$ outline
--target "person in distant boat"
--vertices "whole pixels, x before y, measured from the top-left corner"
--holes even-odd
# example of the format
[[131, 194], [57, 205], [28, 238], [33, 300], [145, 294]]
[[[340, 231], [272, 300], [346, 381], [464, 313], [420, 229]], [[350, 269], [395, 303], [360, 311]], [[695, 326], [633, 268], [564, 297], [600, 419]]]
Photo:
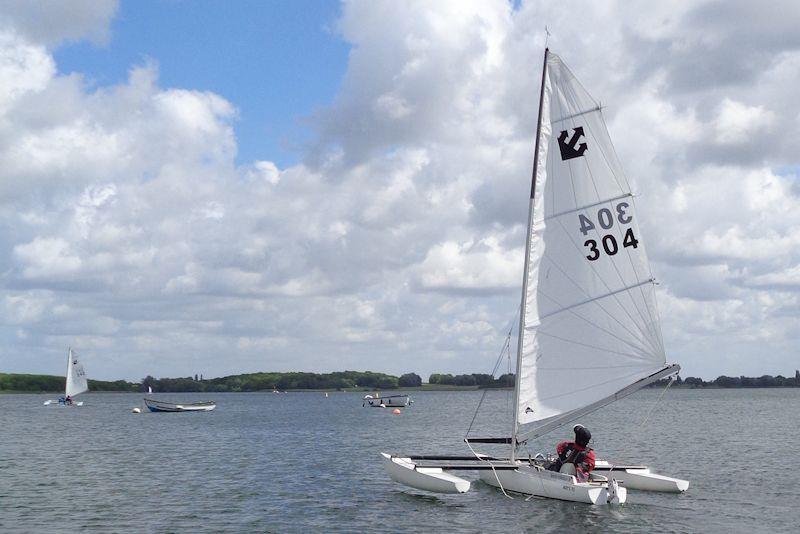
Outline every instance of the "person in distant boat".
[[67, 395], [65, 399], [65, 404], [70, 405], [72, 404], [72, 399], [70, 395]]
[[591, 432], [585, 427], [579, 424], [572, 427], [575, 434], [575, 441], [563, 441], [557, 445], [557, 451], [558, 457], [548, 469], [556, 471], [564, 472], [575, 475], [578, 482], [585, 482], [589, 479], [589, 474], [595, 467], [595, 455], [593, 450], [587, 446], [591, 438]]

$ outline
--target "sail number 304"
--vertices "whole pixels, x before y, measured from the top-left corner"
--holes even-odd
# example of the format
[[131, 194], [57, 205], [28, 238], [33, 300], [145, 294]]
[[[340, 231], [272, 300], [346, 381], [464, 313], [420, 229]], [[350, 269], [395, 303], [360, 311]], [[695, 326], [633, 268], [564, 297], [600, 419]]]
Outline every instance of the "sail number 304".
[[[597, 230], [599, 236], [600, 230], [609, 230], [615, 225], [615, 220], [621, 225], [627, 225], [633, 221], [633, 217], [627, 213], [630, 206], [627, 202], [620, 202], [615, 207], [615, 213], [605, 207], [598, 210], [596, 218], [596, 223], [584, 214], [578, 214], [581, 232], [585, 237], [593, 230]], [[600, 243], [594, 239], [587, 239], [584, 244], [588, 253], [585, 257], [591, 261], [599, 260], [601, 253], [601, 248], [607, 255], [612, 256], [619, 253], [620, 247], [614, 234], [607, 234], [599, 237]], [[635, 236], [632, 228], [628, 227], [625, 232], [622, 242], [622, 248], [631, 247], [638, 248], [638, 241]]]

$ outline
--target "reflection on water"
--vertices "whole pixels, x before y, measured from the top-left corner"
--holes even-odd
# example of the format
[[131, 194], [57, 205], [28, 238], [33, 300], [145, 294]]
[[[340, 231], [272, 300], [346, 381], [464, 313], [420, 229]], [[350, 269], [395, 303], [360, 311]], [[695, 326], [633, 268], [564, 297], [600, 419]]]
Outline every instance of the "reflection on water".
[[[594, 436], [593, 446], [602, 459], [648, 463], [662, 473], [692, 480], [689, 492], [683, 496], [630, 491], [625, 507], [597, 507], [543, 499], [507, 498], [497, 489], [476, 481], [467, 495], [434, 495], [406, 488], [391, 481], [383, 470], [378, 452], [469, 453], [462, 441], [480, 392], [435, 392], [414, 394], [415, 404], [396, 417], [388, 410], [361, 407], [361, 394], [215, 394], [219, 407], [215, 412], [186, 414], [130, 414], [131, 407], [141, 406], [141, 396], [129, 394], [86, 394], [83, 408], [42, 407], [45, 396], [0, 394], [0, 531], [122, 531], [155, 532], [296, 531], [485, 532], [490, 530], [520, 532], [646, 532], [792, 531], [800, 521], [800, 492], [796, 484], [774, 484], [793, 468], [784, 447], [800, 442], [800, 390], [670, 390], [647, 421], [642, 424], [660, 391], [642, 391], [583, 420]], [[490, 392], [476, 424], [481, 435], [506, 436], [510, 426], [508, 393]], [[529, 444], [530, 453], [552, 450], [557, 441], [570, 436], [566, 429]], [[203, 400], [206, 395], [172, 395], [172, 399]]]

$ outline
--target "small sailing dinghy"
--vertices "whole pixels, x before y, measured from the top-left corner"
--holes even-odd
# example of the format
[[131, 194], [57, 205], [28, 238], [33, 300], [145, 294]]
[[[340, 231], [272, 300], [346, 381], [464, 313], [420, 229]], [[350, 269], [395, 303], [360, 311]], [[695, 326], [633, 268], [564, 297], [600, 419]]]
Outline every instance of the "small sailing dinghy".
[[217, 405], [213, 401], [193, 403], [176, 403], [145, 398], [144, 401], [147, 408], [152, 412], [181, 412], [204, 411], [211, 411], [215, 409]]
[[[516, 369], [511, 437], [465, 438], [474, 456], [383, 455], [384, 466], [393, 480], [412, 487], [435, 492], [462, 493], [468, 490], [471, 482], [451, 473], [461, 471], [478, 471], [483, 482], [510, 492], [595, 504], [625, 503], [627, 496], [626, 486], [671, 491], [685, 491], [689, 482], [653, 474], [644, 466], [619, 466], [598, 462], [597, 473], [584, 483], [571, 474], [547, 470], [548, 462], [542, 454], [532, 458], [519, 449], [529, 440], [539, 437], [663, 378], [676, 376], [681, 367], [667, 364], [655, 299], [654, 281], [645, 252], [631, 190], [616, 155], [598, 105], [557, 55], [545, 50], [528, 219]], [[471, 444], [510, 444], [510, 455], [499, 458], [475, 453]]]
[[83, 406], [83, 401], [75, 402], [71, 400], [80, 393], [88, 391], [88, 381], [82, 363], [79, 362], [78, 356], [71, 348], [68, 348], [66, 377], [65, 386], [65, 392], [64, 396], [56, 400], [48, 400], [43, 403], [46, 406], [52, 405], [63, 406]]

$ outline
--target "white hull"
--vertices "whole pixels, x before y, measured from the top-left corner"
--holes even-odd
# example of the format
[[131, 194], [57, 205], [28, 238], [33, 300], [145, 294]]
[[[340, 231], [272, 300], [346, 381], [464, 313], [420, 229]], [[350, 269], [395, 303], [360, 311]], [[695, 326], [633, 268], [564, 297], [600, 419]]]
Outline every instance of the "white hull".
[[615, 466], [603, 460], [597, 460], [594, 473], [611, 478], [612, 477], [623, 483], [625, 488], [646, 491], [677, 493], [685, 492], [689, 486], [689, 481], [665, 476], [653, 473], [647, 467], [643, 466], [628, 467], [624, 466]]
[[[534, 466], [519, 465], [519, 467], [505, 463], [504, 468], [495, 470], [485, 469], [486, 464], [482, 464], [483, 469], [479, 471], [481, 480], [493, 486], [516, 493], [598, 505], [613, 504], [623, 504], [626, 500], [626, 489], [617, 485], [616, 481], [583, 483], [577, 482], [574, 476], [545, 470]], [[439, 493], [463, 493], [470, 490], [470, 481], [451, 474], [441, 467], [420, 467], [409, 457], [394, 457], [386, 453], [382, 453], [384, 466], [392, 480], [413, 488]]]
[[44, 401], [43, 405], [46, 406], [54, 405], [55, 406], [83, 406], [83, 401], [78, 401], [71, 404], [66, 404], [57, 400], [51, 400], [53, 399], [45, 401]]
[[147, 408], [152, 412], [184, 412], [207, 411], [215, 410], [216, 404], [212, 402], [194, 403], [188, 403], [180, 404], [145, 398], [144, 402]]
[[404, 485], [418, 489], [439, 493], [463, 493], [469, 490], [470, 486], [469, 481], [450, 474], [439, 468], [417, 468], [409, 458], [397, 458], [385, 453], [381, 453], [384, 460], [384, 465], [391, 479]]
[[402, 395], [382, 397], [372, 397], [368, 395], [363, 400], [363, 406], [378, 407], [382, 408], [405, 407], [409, 406], [412, 402], [408, 395]]
[[627, 495], [626, 489], [613, 483], [583, 483], [577, 482], [574, 476], [527, 466], [522, 466], [514, 471], [496, 470], [486, 470], [480, 471], [480, 477], [482, 481], [495, 487], [502, 487], [506, 491], [555, 499], [599, 505], [614, 504], [625, 504]]

